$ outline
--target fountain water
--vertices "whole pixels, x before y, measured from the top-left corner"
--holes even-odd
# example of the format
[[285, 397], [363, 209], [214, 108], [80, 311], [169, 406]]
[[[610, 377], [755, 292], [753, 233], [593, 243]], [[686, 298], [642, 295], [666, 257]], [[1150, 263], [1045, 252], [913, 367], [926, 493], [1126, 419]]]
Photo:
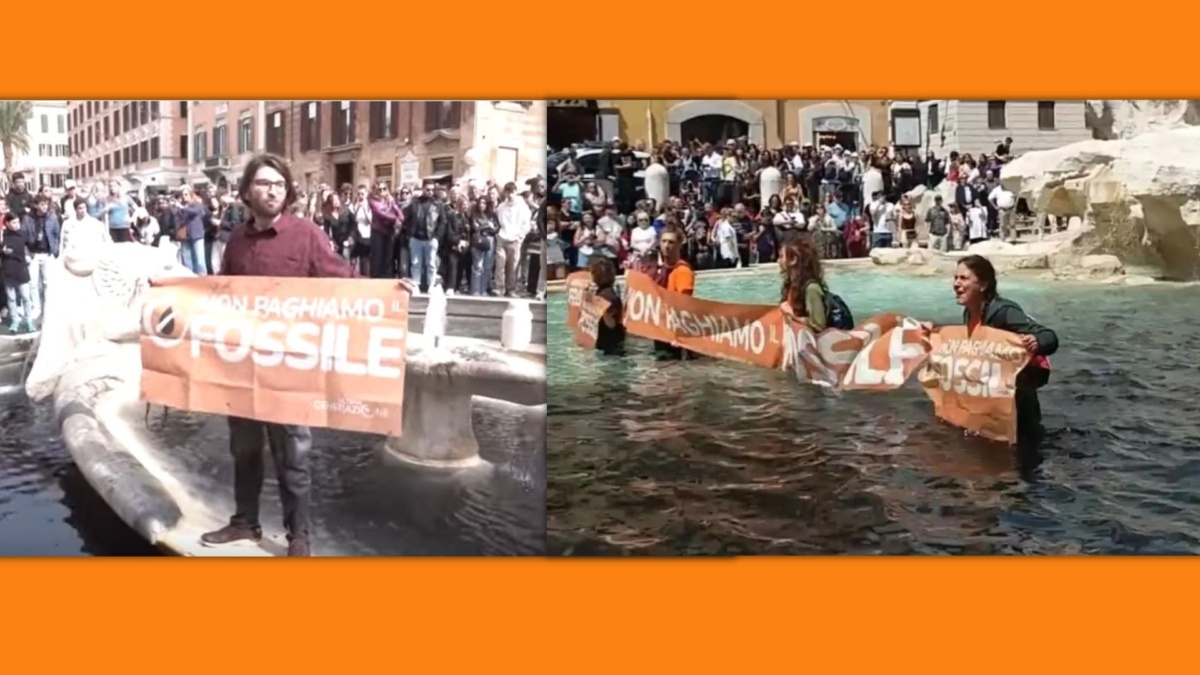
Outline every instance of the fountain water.
[[[545, 404], [545, 358], [539, 359], [529, 353], [529, 338], [519, 345], [496, 345], [487, 341], [446, 337], [448, 298], [439, 284], [430, 291], [423, 332], [420, 336], [411, 335], [406, 361], [404, 410], [401, 436], [388, 439], [387, 449], [399, 460], [424, 466], [446, 468], [461, 468], [481, 465], [479, 446], [471, 421], [472, 396], [487, 396], [528, 406]], [[533, 318], [526, 302], [519, 302], [524, 306], [524, 325], [515, 330], [527, 336], [531, 333]], [[514, 321], [506, 310], [504, 320], [506, 327]]]
[[[409, 325], [422, 320], [422, 302], [432, 305], [432, 318], [421, 333], [410, 335], [402, 438], [388, 439], [318, 430], [324, 452], [314, 454], [314, 490], [327, 492], [315, 524], [318, 555], [402, 555], [417, 551], [438, 554], [535, 552], [542, 546], [541, 491], [538, 475], [515, 483], [501, 472], [473, 473], [467, 476], [424, 470], [421, 466], [480, 466], [480, 438], [485, 444], [483, 456], [503, 466], [541, 456], [545, 411], [545, 353], [512, 353], [487, 340], [446, 335], [448, 326], [483, 326], [473, 312], [455, 309], [437, 290], [427, 298], [415, 298]], [[52, 399], [66, 448], [88, 482], [126, 523], [150, 542], [181, 554], [214, 555], [196, 545], [198, 533], [222, 525], [232, 508], [232, 469], [224, 420], [218, 416], [178, 413], [151, 415], [139, 400], [141, 305], [146, 278], [189, 275], [172, 255], [137, 244], [110, 244], [81, 257], [69, 254], [55, 263], [60, 274], [48, 303], [39, 348], [25, 387], [32, 400]], [[262, 545], [235, 554], [268, 555], [282, 551], [276, 504], [264, 497], [262, 518], [268, 534]], [[395, 504], [399, 492], [423, 503]], [[387, 460], [393, 455], [408, 460], [411, 470]], [[424, 517], [458, 525], [433, 527]], [[472, 403], [473, 394], [500, 400]], [[464, 527], [489, 533], [459, 532]], [[499, 401], [521, 404], [517, 410]]]

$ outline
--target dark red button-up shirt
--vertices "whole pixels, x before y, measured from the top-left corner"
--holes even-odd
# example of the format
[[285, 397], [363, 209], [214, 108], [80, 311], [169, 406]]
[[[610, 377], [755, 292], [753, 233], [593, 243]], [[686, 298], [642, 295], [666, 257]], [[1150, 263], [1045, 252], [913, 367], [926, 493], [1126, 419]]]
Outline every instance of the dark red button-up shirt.
[[273, 225], [263, 230], [255, 229], [253, 219], [236, 227], [231, 233], [222, 259], [221, 274], [226, 275], [283, 277], [320, 277], [351, 278], [359, 276], [352, 267], [332, 250], [329, 239], [314, 222], [285, 213], [280, 216]]

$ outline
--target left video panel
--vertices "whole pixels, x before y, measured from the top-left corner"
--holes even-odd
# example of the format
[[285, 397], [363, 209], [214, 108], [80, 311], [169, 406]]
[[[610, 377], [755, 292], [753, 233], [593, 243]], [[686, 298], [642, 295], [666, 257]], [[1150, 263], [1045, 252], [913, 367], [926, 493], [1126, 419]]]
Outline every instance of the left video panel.
[[0, 147], [3, 151], [0, 364], [0, 556], [118, 555], [277, 556], [541, 555], [545, 553], [545, 272], [539, 214], [544, 197], [546, 105], [540, 101], [71, 101], [0, 101]]

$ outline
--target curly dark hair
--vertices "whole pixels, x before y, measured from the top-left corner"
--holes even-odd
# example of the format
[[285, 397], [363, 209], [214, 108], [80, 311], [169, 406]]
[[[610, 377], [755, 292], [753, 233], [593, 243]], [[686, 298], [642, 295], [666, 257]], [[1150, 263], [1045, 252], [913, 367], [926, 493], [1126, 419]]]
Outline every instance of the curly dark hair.
[[805, 289], [809, 283], [816, 282], [824, 285], [822, 264], [818, 255], [809, 241], [801, 237], [790, 237], [784, 241], [780, 251], [780, 264], [786, 263], [781, 272], [781, 302], [789, 302], [797, 318], [807, 316]]

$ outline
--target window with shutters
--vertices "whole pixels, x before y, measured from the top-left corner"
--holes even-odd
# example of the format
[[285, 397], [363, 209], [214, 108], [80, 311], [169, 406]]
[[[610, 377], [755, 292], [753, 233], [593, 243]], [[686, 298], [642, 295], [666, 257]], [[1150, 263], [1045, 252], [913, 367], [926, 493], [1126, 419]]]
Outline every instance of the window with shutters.
[[425, 111], [424, 128], [425, 132], [430, 132], [442, 130], [454, 130], [460, 127], [462, 111], [462, 101], [427, 101], [425, 105]]
[[302, 104], [300, 138], [300, 152], [308, 152], [320, 149], [320, 128], [321, 104], [316, 101], [307, 101]]
[[268, 152], [278, 155], [284, 155], [286, 152], [286, 121], [281, 110], [271, 114], [267, 126], [265, 144]]
[[399, 101], [372, 101], [369, 105], [368, 136], [370, 142], [387, 139], [395, 139], [398, 135], [398, 123]]
[[1006, 117], [1006, 101], [988, 101], [988, 126], [989, 130], [1002, 130], [1007, 128]]
[[356, 142], [357, 103], [353, 101], [333, 101], [331, 104], [332, 110], [331, 146], [335, 147], [352, 144]]

